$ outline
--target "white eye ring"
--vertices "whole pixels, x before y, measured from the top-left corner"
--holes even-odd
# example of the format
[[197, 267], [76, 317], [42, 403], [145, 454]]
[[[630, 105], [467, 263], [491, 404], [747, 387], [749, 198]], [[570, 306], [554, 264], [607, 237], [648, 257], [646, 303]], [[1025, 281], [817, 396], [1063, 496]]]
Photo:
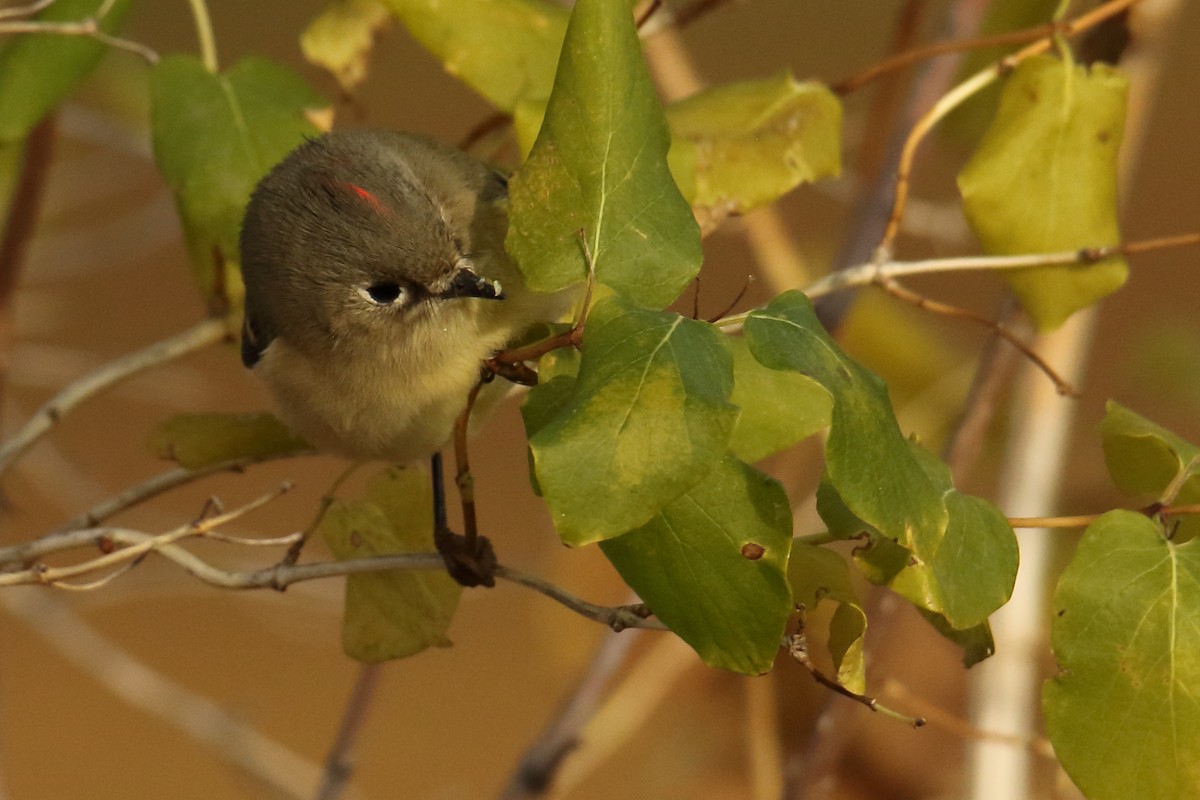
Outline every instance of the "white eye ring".
[[356, 287], [359, 295], [371, 303], [378, 306], [392, 306], [402, 303], [406, 297], [407, 293], [403, 286], [393, 281], [379, 281], [368, 285]]

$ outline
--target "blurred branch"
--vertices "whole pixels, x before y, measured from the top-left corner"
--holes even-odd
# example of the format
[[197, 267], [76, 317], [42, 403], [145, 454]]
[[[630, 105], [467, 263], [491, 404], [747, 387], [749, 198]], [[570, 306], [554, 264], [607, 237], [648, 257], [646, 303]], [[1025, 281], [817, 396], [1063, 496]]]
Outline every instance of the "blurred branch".
[[335, 740], [326, 757], [320, 787], [316, 796], [317, 800], [335, 800], [340, 797], [352, 773], [352, 753], [357, 736], [365, 722], [370, 705], [375, 696], [375, 691], [382, 669], [382, 663], [360, 664], [357, 677], [346, 706]]
[[618, 670], [628, 662], [631, 649], [641, 635], [641, 631], [633, 631], [626, 635], [606, 637], [590, 662], [586, 673], [534, 742], [526, 748], [500, 796], [502, 800], [525, 800], [547, 795], [566, 758], [579, 746], [583, 730], [595, 716], [605, 699], [609, 686]]
[[0, 396], [2, 398], [10, 363], [11, 330], [13, 315], [13, 297], [40, 211], [57, 132], [57, 114], [49, 114], [31, 130], [23, 146], [18, 173], [9, 197], [2, 199], [8, 212], [0, 233]]
[[227, 711], [210, 699], [163, 675], [101, 635], [72, 612], [69, 607], [44, 592], [11, 591], [0, 593], [0, 608], [25, 622], [33, 632], [85, 674], [95, 679], [102, 687], [133, 707], [163, 721], [211, 749], [218, 756], [271, 789], [272, 795], [300, 800], [307, 798], [320, 773], [317, 766]]
[[73, 22], [22, 19], [36, 14], [53, 4], [54, 0], [41, 0], [26, 6], [0, 10], [0, 35], [11, 34], [48, 34], [91, 38], [108, 46], [134, 53], [152, 65], [159, 61], [159, 53], [144, 44], [114, 36], [101, 29], [100, 24], [113, 6], [112, 0], [107, 0], [92, 16]]
[[114, 360], [67, 386], [45, 404], [12, 436], [0, 446], [0, 474], [7, 470], [26, 450], [47, 433], [68, 413], [81, 403], [94, 395], [143, 370], [169, 362], [228, 338], [230, 334], [227, 322], [219, 319], [207, 319], [181, 333], [140, 350]]

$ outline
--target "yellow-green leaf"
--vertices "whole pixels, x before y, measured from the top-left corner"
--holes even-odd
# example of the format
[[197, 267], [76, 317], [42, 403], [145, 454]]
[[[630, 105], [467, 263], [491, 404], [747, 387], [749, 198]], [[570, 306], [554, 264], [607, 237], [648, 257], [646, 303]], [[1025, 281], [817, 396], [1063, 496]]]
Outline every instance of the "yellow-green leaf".
[[[1200, 448], [1158, 425], [1113, 401], [1109, 401], [1100, 429], [1107, 468], [1115, 484], [1124, 491], [1170, 505], [1185, 505], [1200, 503]], [[1178, 541], [1188, 540], [1200, 533], [1200, 516], [1185, 515], [1177, 518], [1174, 538]]]
[[537, 478], [559, 535], [570, 545], [580, 545], [617, 536], [646, 523], [670, 502], [701, 481], [726, 454], [738, 409], [728, 402], [732, 386], [732, 361], [721, 334], [708, 324], [670, 313], [631, 307], [614, 297], [598, 303], [589, 319], [578, 379], [561, 376], [531, 391], [525, 417]]
[[[988, 253], [1000, 255], [1059, 252], [1120, 243], [1117, 219], [1117, 158], [1124, 127], [1127, 81], [1117, 70], [1098, 63], [1089, 68], [1067, 64], [1047, 55], [1024, 60], [1007, 80], [994, 121], [958, 180], [968, 221]], [[1041, 329], [1054, 329], [1073, 313], [1118, 289], [1126, 279], [1128, 268], [1123, 258], [1112, 258], [1095, 264], [1039, 267], [1005, 273], [1016, 295]]]
[[147, 446], [158, 457], [171, 460], [188, 469], [195, 470], [226, 461], [245, 459], [261, 459], [313, 451], [311, 445], [288, 429], [283, 423], [269, 412], [240, 414], [204, 413], [181, 414], [169, 418], [158, 425], [148, 437]]
[[795, 603], [811, 611], [821, 602], [826, 601], [838, 604], [829, 625], [828, 646], [837, 674], [838, 683], [855, 692], [862, 693], [866, 692], [864, 653], [863, 649], [867, 618], [852, 584], [846, 560], [839, 554], [829, 550], [797, 542], [793, 547], [787, 572]]
[[561, 4], [544, 0], [382, 0], [392, 13], [403, 22], [411, 34], [442, 61], [447, 71], [473, 88], [501, 110], [511, 112], [523, 97], [549, 97], [569, 13]]
[[[433, 646], [450, 646], [447, 632], [463, 588], [440, 569], [353, 574], [346, 580], [343, 645], [348, 656], [370, 664], [409, 656]], [[433, 510], [428, 472], [420, 467], [384, 470], [371, 481], [362, 501], [337, 500], [329, 507], [318, 528], [336, 558], [343, 560], [416, 552], [433, 552]]]
[[362, 82], [367, 75], [368, 61], [375, 38], [392, 19], [382, 0], [333, 0], [318, 16], [311, 21], [300, 37], [301, 50], [307, 60], [330, 71], [344, 90], [351, 90]]
[[829, 426], [833, 398], [820, 384], [796, 372], [771, 369], [760, 364], [751, 354], [744, 337], [728, 339], [733, 354], [734, 386], [731, 400], [740, 410], [730, 444], [731, 452], [744, 461], [753, 463], [790, 447], [805, 438]]
[[730, 214], [740, 214], [771, 202], [801, 184], [839, 174], [841, 165], [841, 102], [823, 84], [797, 82], [789, 73], [783, 73], [766, 79], [744, 81], [711, 88], [668, 106], [666, 112], [673, 139], [669, 157], [671, 170], [705, 231]]

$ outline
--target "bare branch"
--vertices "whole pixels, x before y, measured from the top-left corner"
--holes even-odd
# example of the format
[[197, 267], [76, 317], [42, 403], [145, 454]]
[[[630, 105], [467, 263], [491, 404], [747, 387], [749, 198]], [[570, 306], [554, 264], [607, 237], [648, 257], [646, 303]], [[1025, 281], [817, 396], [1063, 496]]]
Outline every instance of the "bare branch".
[[[445, 562], [439, 553], [410, 553], [341, 561], [298, 564], [279, 563], [270, 567], [249, 571], [228, 571], [210, 564], [178, 544], [183, 539], [201, 536], [258, 508], [277, 497], [276, 491], [231, 511], [156, 535], [130, 529], [111, 527], [62, 532], [20, 545], [0, 549], [0, 587], [23, 585], [58, 585], [66, 579], [122, 565], [154, 552], [181, 566], [202, 582], [225, 589], [285, 589], [294, 583], [330, 577], [404, 569], [414, 570], [445, 569]], [[607, 607], [590, 603], [543, 579], [515, 568], [496, 565], [495, 577], [521, 585], [543, 594], [582, 616], [602, 623], [616, 631], [632, 628], [667, 630], [643, 605]], [[41, 556], [84, 546], [98, 546], [103, 555], [75, 565], [52, 567], [36, 562]], [[3, 572], [3, 566], [16, 564], [22, 568]]]
[[95, 15], [76, 21], [55, 21], [22, 19], [36, 14], [53, 4], [54, 0], [40, 0], [27, 6], [0, 10], [0, 35], [11, 34], [49, 34], [90, 38], [111, 47], [133, 53], [152, 65], [159, 61], [158, 52], [143, 44], [114, 36], [101, 29], [100, 24], [113, 6], [113, 2], [109, 0], [104, 3]]
[[98, 393], [143, 370], [169, 362], [228, 338], [230, 334], [228, 323], [219, 319], [207, 319], [181, 333], [110, 362], [67, 386], [45, 404], [11, 437], [0, 446], [0, 475], [6, 470], [31, 446], [43, 436], [50, 432], [60, 419], [81, 403]]

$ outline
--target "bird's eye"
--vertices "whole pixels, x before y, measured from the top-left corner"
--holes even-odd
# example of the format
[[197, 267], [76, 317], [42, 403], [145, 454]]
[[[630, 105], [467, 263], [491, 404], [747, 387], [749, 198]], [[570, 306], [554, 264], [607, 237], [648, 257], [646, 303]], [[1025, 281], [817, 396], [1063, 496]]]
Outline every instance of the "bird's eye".
[[371, 284], [359, 290], [364, 296], [372, 302], [381, 305], [392, 305], [403, 295], [403, 289], [398, 283], [384, 281]]

